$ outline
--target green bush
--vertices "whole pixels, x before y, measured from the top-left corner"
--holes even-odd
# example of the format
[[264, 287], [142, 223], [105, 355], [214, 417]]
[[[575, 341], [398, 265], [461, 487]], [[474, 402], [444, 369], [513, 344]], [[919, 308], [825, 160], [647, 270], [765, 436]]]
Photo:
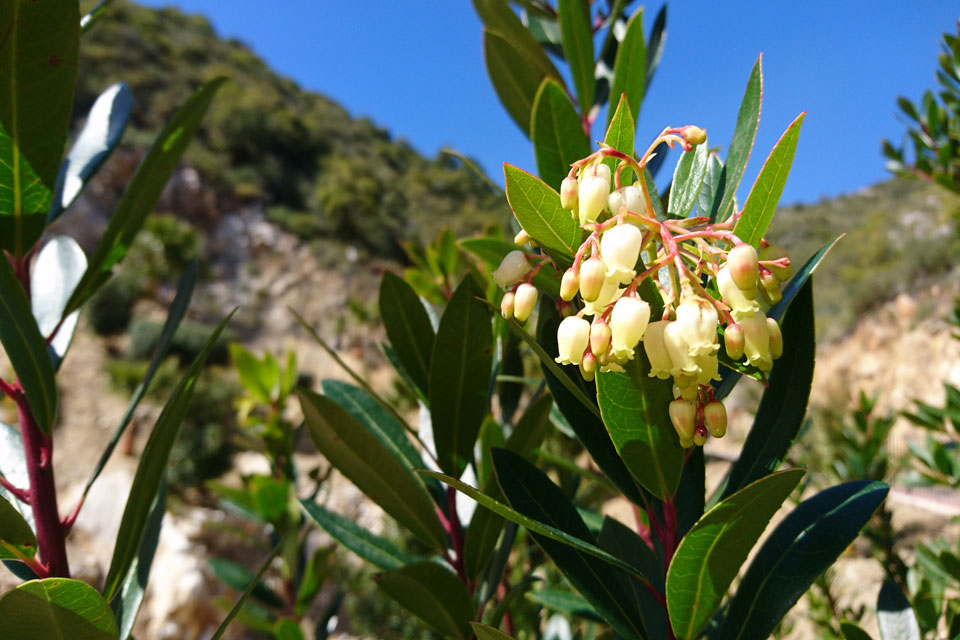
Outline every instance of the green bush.
[[99, 335], [108, 335], [123, 332], [131, 321], [133, 307], [144, 291], [145, 281], [141, 276], [131, 271], [122, 270], [93, 295], [88, 305], [88, 316], [92, 329]]

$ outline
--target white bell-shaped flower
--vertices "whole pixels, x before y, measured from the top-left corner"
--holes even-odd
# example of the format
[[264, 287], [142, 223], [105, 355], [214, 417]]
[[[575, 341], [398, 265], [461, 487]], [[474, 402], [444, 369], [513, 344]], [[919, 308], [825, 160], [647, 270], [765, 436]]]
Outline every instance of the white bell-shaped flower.
[[494, 280], [499, 286], [504, 287], [511, 285], [522, 279], [530, 269], [530, 265], [524, 253], [519, 250], [515, 250], [508, 253], [502, 260], [499, 266], [492, 274]]
[[579, 182], [578, 197], [578, 209], [579, 221], [581, 225], [595, 223], [602, 211], [606, 207], [610, 191], [610, 169], [605, 165], [599, 164], [586, 169]]
[[630, 296], [620, 298], [615, 304], [611, 313], [609, 325], [611, 332], [611, 353], [616, 358], [634, 359], [634, 350], [639, 343], [649, 323], [650, 313], [650, 307], [647, 302], [637, 297]]
[[600, 252], [606, 266], [606, 277], [615, 278], [621, 283], [628, 284], [636, 275], [635, 267], [638, 260], [643, 239], [643, 232], [638, 228], [629, 224], [618, 224], [602, 234], [600, 241]]
[[[760, 305], [756, 300], [748, 297], [736, 284], [733, 280], [727, 266], [719, 270], [717, 277], [717, 285], [723, 300], [731, 309], [731, 314], [738, 323], [743, 318], [754, 314], [760, 311]], [[757, 292], [754, 288], [754, 297]]]
[[688, 345], [682, 334], [682, 327], [676, 322], [670, 322], [664, 330], [663, 339], [673, 365], [671, 373], [674, 377], [686, 375], [696, 377], [699, 373], [699, 367], [694, 356], [690, 352]]
[[569, 316], [560, 323], [557, 334], [559, 354], [555, 361], [561, 364], [575, 364], [579, 365], [582, 361], [584, 352], [587, 348], [589, 341], [590, 323], [583, 318], [576, 316]]
[[773, 358], [770, 348], [770, 339], [766, 316], [762, 311], [758, 311], [754, 314], [743, 318], [738, 321], [744, 332], [744, 352], [749, 363], [764, 371], [768, 371], [772, 368]]
[[697, 382], [701, 385], [709, 385], [713, 381], [717, 381], [721, 379], [719, 373], [719, 362], [716, 353], [706, 353], [695, 356], [695, 360], [699, 369], [697, 376]]
[[631, 185], [614, 190], [610, 195], [608, 199], [608, 209], [612, 215], [617, 215], [621, 212], [621, 208], [626, 207], [627, 211], [638, 213], [644, 212], [642, 192], [639, 187]]
[[600, 291], [596, 299], [585, 303], [583, 313], [590, 316], [598, 315], [602, 315], [608, 305], [618, 299], [626, 289], [621, 289], [617, 280], [608, 277], [604, 282]]
[[526, 322], [536, 305], [539, 295], [537, 289], [532, 285], [528, 283], [523, 283], [516, 289], [514, 304], [514, 317], [521, 323]]
[[719, 348], [717, 329], [719, 317], [716, 308], [707, 300], [695, 295], [684, 296], [676, 309], [676, 321], [681, 335], [687, 343], [691, 355], [696, 356], [716, 353]]
[[666, 346], [664, 338], [664, 333], [669, 321], [659, 320], [649, 324], [644, 334], [643, 341], [645, 351], [651, 366], [650, 377], [656, 377], [662, 379], [668, 379], [672, 374], [673, 364]]

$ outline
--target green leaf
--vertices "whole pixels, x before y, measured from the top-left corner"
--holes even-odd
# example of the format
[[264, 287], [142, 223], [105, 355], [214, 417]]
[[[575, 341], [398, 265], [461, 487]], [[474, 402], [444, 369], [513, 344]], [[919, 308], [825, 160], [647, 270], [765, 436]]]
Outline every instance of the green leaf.
[[383, 591], [434, 629], [445, 635], [465, 639], [471, 636], [470, 622], [475, 616], [475, 608], [469, 591], [456, 575], [439, 564], [431, 561], [425, 561], [412, 564], [374, 576], [378, 585]]
[[812, 281], [804, 286], [783, 322], [782, 330], [784, 349], [782, 357], [775, 362], [769, 378], [769, 385], [764, 391], [752, 426], [740, 455], [731, 468], [721, 497], [726, 497], [759, 478], [776, 471], [793, 442], [804, 421], [814, 372], [814, 359], [816, 354]]
[[384, 327], [392, 348], [413, 382], [424, 395], [428, 394], [430, 374], [430, 360], [435, 338], [433, 329], [423, 303], [410, 286], [403, 279], [388, 271], [382, 278], [379, 293], [379, 308]]
[[[208, 564], [218, 578], [229, 586], [239, 592], [246, 590], [253, 580], [253, 572], [230, 560], [215, 557], [207, 559]], [[251, 597], [270, 607], [279, 608], [284, 607], [284, 600], [261, 580], [255, 582], [250, 593]]]
[[63, 313], [66, 303], [86, 267], [86, 257], [79, 245], [69, 236], [54, 236], [45, 244], [36, 257], [31, 268], [31, 308], [41, 334], [48, 340], [56, 330], [56, 335], [49, 342], [49, 353], [55, 369], [58, 369], [72, 340], [79, 316], [77, 311], [65, 317]]
[[279, 619], [275, 622], [271, 631], [274, 640], [304, 640], [305, 637], [299, 625], [294, 618], [284, 617]]
[[125, 640], [131, 635], [135, 621], [143, 601], [155, 552], [158, 544], [166, 503], [166, 484], [162, 483], [150, 512], [138, 552], [137, 557], [131, 565], [117, 594], [110, 603], [111, 608], [118, 624], [120, 640]]
[[672, 397], [671, 382], [648, 377], [650, 367], [645, 353], [641, 352], [626, 365], [627, 373], [604, 372], [597, 374], [597, 387], [600, 410], [611, 439], [618, 453], [632, 474], [643, 487], [662, 500], [667, 500], [675, 493], [681, 477], [685, 451], [680, 445], [668, 413], [668, 407]]
[[587, 114], [593, 105], [595, 84], [594, 75], [594, 43], [589, 0], [557, 0], [557, 14], [561, 32], [564, 57], [569, 65], [581, 111]]
[[127, 499], [110, 565], [104, 584], [103, 593], [108, 602], [115, 596], [138, 553], [155, 497], [160, 489], [169, 455], [191, 403], [198, 378], [214, 345], [232, 316], [232, 311], [212, 332], [203, 349], [173, 391], [158, 419], [144, 449]]
[[[631, 107], [626, 95], [620, 95], [618, 104], [605, 134], [604, 143], [614, 149], [632, 157], [634, 153], [635, 135], [635, 122], [631, 112]], [[611, 171], [615, 171], [619, 161], [608, 157], [604, 162], [610, 167]], [[621, 175], [623, 179], [623, 184], [630, 184], [631, 171], [627, 168]]]
[[69, 313], [80, 307], [107, 278], [113, 266], [122, 259], [153, 208], [196, 131], [216, 92], [226, 79], [221, 77], [208, 82], [198, 90], [177, 110], [138, 167], [116, 207], [107, 226], [89, 260], [88, 267], [66, 306], [65, 313]]
[[753, 559], [729, 605], [721, 639], [749, 639], [761, 640], [768, 637], [782, 618], [810, 586], [856, 538], [860, 530], [885, 497], [890, 487], [880, 482], [856, 481], [829, 488], [804, 501], [777, 526], [761, 547]]
[[720, 200], [714, 203], [710, 213], [711, 219], [723, 222], [733, 214], [736, 192], [742, 178], [754, 142], [759, 121], [762, 97], [762, 53], [757, 59], [752, 69], [738, 114], [737, 122], [723, 169], [723, 186], [719, 193]]
[[745, 242], [757, 247], [767, 230], [775, 212], [792, 164], [802, 123], [806, 113], [804, 112], [797, 117], [782, 135], [768, 156], [755, 181], [733, 232]]
[[665, 3], [658, 13], [651, 28], [650, 34], [648, 39], [649, 47], [649, 52], [646, 71], [647, 87], [649, 88], [656, 71], [660, 63], [664, 48], [666, 39], [666, 22], [667, 6]]
[[28, 0], [8, 0], [0, 17], [0, 31], [3, 35], [0, 50], [0, 248], [18, 259], [30, 250], [43, 231], [72, 112], [78, 64], [79, 20], [79, 2], [61, 2], [55, 7]]
[[89, 181], [110, 155], [119, 143], [126, 127], [133, 107], [133, 98], [126, 83], [120, 82], [111, 86], [98, 97], [87, 116], [85, 124], [60, 168], [46, 223], [54, 221], [74, 202]]
[[696, 216], [711, 217], [713, 202], [718, 202], [717, 196], [724, 180], [723, 167], [723, 163], [715, 152], [708, 152], [707, 166], [702, 185], [697, 198], [696, 211]]
[[541, 589], [543, 590], [532, 591], [527, 594], [529, 598], [541, 604], [548, 609], [570, 616], [575, 616], [594, 621], [600, 622], [604, 621], [583, 597], [573, 592], [559, 589]]
[[222, 621], [211, 638], [211, 640], [219, 640], [231, 622], [241, 611], [256, 585], [258, 585], [274, 560], [282, 551], [290, 533], [288, 532], [281, 539], [276, 546], [266, 558], [257, 574], [250, 580], [247, 587], [241, 594], [238, 599]]
[[872, 640], [871, 636], [861, 628], [855, 624], [845, 620], [840, 622], [840, 630], [844, 640]]
[[422, 483], [414, 477], [411, 471], [343, 408], [331, 399], [298, 387], [297, 392], [308, 430], [318, 449], [341, 473], [403, 526], [433, 548], [445, 548], [446, 537], [434, 510], [434, 505]]
[[261, 403], [267, 405], [271, 405], [274, 388], [279, 381], [279, 370], [275, 369], [271, 372], [265, 361], [263, 362], [240, 344], [232, 343], [229, 347], [231, 361], [244, 388], [248, 391]]
[[684, 152], [676, 166], [671, 184], [668, 211], [668, 215], [677, 218], [684, 218], [691, 212], [702, 188], [707, 169], [709, 157], [708, 145], [705, 141], [690, 151]]
[[40, 429], [45, 433], [49, 433], [56, 415], [57, 395], [53, 365], [49, 356], [46, 343], [33, 316], [30, 303], [7, 257], [0, 254], [0, 341], [26, 395], [27, 402]]
[[886, 580], [881, 588], [877, 603], [877, 618], [882, 640], [920, 640], [922, 636], [913, 609], [901, 590], [894, 582]]
[[[623, 98], [630, 107], [629, 112], [632, 122], [636, 122], [645, 93], [647, 82], [647, 54], [643, 31], [643, 10], [641, 6], [628, 21], [625, 35], [617, 50], [613, 79], [610, 92], [612, 99], [619, 101]], [[608, 127], [614, 117], [614, 110], [607, 109], [607, 121]]]
[[469, 275], [461, 283], [448, 302], [439, 324], [431, 359], [429, 396], [433, 434], [440, 468], [457, 478], [473, 457], [473, 450], [483, 419], [489, 411], [488, 389], [492, 360], [492, 340], [491, 317], [482, 299], [484, 294]]
[[2, 496], [0, 496], [0, 558], [24, 560], [32, 559], [36, 553], [37, 539], [30, 525], [15, 507]]
[[579, 247], [582, 231], [569, 212], [561, 207], [559, 194], [538, 178], [516, 167], [505, 163], [504, 170], [507, 200], [517, 220], [523, 229], [554, 258], [558, 265], [569, 265]]
[[781, 300], [769, 311], [768, 316], [777, 319], [784, 317], [787, 309], [807, 281], [811, 277], [822, 260], [843, 236], [843, 233], [826, 244], [806, 261], [783, 288]]
[[[516, 245], [499, 239], [486, 237], [462, 238], [458, 243], [461, 248], [483, 261], [492, 270], [498, 267], [504, 257], [509, 253], [517, 249]], [[541, 291], [555, 298], [559, 296], [559, 277], [551, 274], [551, 270], [541, 269], [534, 277], [532, 283]]]
[[373, 534], [351, 520], [329, 510], [325, 507], [303, 498], [300, 503], [308, 515], [332, 537], [366, 561], [381, 569], [392, 570], [415, 561], [416, 558], [404, 552], [389, 541]]
[[572, 164], [590, 154], [590, 143], [584, 131], [582, 123], [573, 104], [563, 88], [551, 78], [545, 78], [538, 90], [532, 109], [531, 137], [540, 176], [551, 188], [559, 190], [563, 179], [568, 175]]
[[470, 625], [474, 633], [478, 640], [514, 640], [513, 637], [506, 634], [494, 628], [484, 624], [476, 622], [471, 622]]
[[116, 640], [118, 636], [117, 625], [105, 600], [95, 589], [83, 582], [65, 578], [56, 577], [24, 583], [0, 597], [0, 618], [3, 622], [4, 637], [20, 640], [49, 640], [53, 638], [69, 638], [73, 640]]
[[525, 135], [530, 136], [531, 128], [531, 115], [538, 87], [544, 76], [533, 67], [517, 63], [522, 59], [522, 53], [507, 40], [497, 33], [484, 29], [484, 53], [488, 75], [503, 106]]
[[305, 566], [302, 579], [296, 595], [295, 614], [302, 617], [307, 611], [320, 591], [324, 583], [331, 574], [333, 555], [337, 545], [317, 548]]
[[[501, 489], [512, 507], [511, 511], [524, 519], [537, 523], [537, 529], [515, 520], [529, 529], [534, 540], [547, 553], [569, 581], [616, 631], [626, 638], [646, 638], [642, 613], [634, 604], [623, 597], [632, 574], [645, 583], [649, 582], [636, 567], [596, 546], [594, 538], [574, 506], [559, 487], [544, 474], [522, 457], [502, 449], [494, 449], [493, 454], [494, 466]], [[597, 563], [593, 555], [613, 565]], [[560, 533], [560, 538], [550, 534]]]
[[715, 612], [742, 564], [769, 521], [799, 482], [806, 471], [799, 469], [793, 469], [770, 475], [748, 486], [721, 502], [705, 514], [691, 529], [681, 541], [670, 563], [666, 581], [666, 595], [670, 622], [678, 640], [689, 640], [695, 637]]

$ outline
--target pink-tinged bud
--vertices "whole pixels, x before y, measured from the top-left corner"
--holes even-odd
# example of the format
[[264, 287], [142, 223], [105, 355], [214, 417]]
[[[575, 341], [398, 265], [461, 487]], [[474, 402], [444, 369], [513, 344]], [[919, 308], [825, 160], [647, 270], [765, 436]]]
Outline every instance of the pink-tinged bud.
[[598, 355], [606, 352], [610, 344], [611, 336], [611, 329], [609, 325], [598, 316], [594, 320], [591, 325], [590, 332], [590, 347], [593, 354]]
[[739, 289], [746, 292], [756, 289], [759, 272], [759, 258], [756, 250], [751, 244], [741, 244], [729, 250], [727, 264], [732, 279]]
[[706, 132], [700, 128], [692, 125], [685, 127], [682, 131], [682, 136], [689, 144], [694, 145], [703, 144], [706, 140]]
[[521, 229], [521, 231], [517, 233], [514, 239], [514, 245], [521, 246], [528, 243], [533, 244], [532, 239], [526, 231]]
[[733, 280], [728, 265], [720, 269], [717, 275], [717, 286], [724, 302], [730, 307], [733, 318], [738, 321], [743, 317], [751, 315], [760, 310], [760, 304], [754, 299], [757, 292], [756, 288], [746, 292], [740, 289]]
[[[789, 255], [784, 247], [777, 245], [771, 245], [762, 249], [759, 254], [760, 260], [767, 261], [777, 260], [785, 258], [789, 261]], [[793, 266], [788, 262], [787, 266], [771, 265], [766, 265], [774, 275], [780, 282], [784, 282], [790, 279], [793, 274]]]
[[760, 276], [760, 281], [767, 299], [771, 304], [775, 304], [782, 299], [782, 294], [779, 280], [769, 271], [767, 271]]
[[644, 333], [643, 341], [645, 352], [652, 368], [648, 376], [666, 379], [671, 376], [673, 364], [666, 346], [664, 338], [664, 333], [669, 322], [661, 320], [650, 323]]
[[580, 283], [580, 278], [577, 272], [572, 268], [570, 268], [565, 271], [561, 281], [560, 290], [560, 297], [565, 301], [572, 301], [579, 289]]
[[707, 431], [705, 427], [701, 425], [698, 425], [695, 430], [693, 436], [694, 444], [697, 446], [702, 446], [706, 443]]
[[502, 298], [500, 307], [502, 316], [508, 320], [512, 318], [514, 314], [515, 298], [515, 294], [512, 292], [506, 292]]
[[708, 403], [704, 408], [704, 421], [712, 436], [716, 438], [723, 438], [727, 429], [727, 413], [724, 404], [715, 400]]
[[614, 305], [610, 318], [610, 328], [612, 336], [611, 348], [613, 355], [619, 359], [634, 359], [634, 350], [642, 338], [649, 324], [650, 312], [649, 304], [637, 297], [630, 297], [621, 297]]
[[528, 283], [523, 283], [518, 288], [515, 295], [514, 310], [514, 317], [521, 323], [526, 322], [536, 305], [538, 297], [538, 291], [534, 286]]
[[587, 348], [590, 334], [590, 323], [581, 317], [571, 316], [566, 318], [560, 323], [557, 335], [559, 356], [555, 359], [558, 364], [581, 364], [584, 352]]
[[681, 438], [679, 439], [679, 443], [682, 448], [687, 449], [692, 448], [695, 444], [693, 437], [687, 439]]
[[499, 286], [504, 287], [514, 284], [526, 275], [530, 268], [530, 266], [523, 251], [515, 250], [508, 253], [502, 260], [499, 266], [493, 273], [493, 279]]
[[772, 367], [773, 359], [770, 348], [770, 340], [766, 315], [762, 312], [758, 311], [755, 315], [740, 319], [740, 324], [743, 329], [745, 341], [744, 352], [749, 363], [762, 371], [769, 371]]
[[607, 278], [615, 278], [619, 283], [626, 284], [630, 282], [636, 274], [635, 267], [638, 260], [643, 239], [643, 232], [638, 228], [629, 224], [618, 224], [602, 234], [600, 241], [600, 252], [607, 269], [606, 274]]
[[724, 342], [727, 355], [734, 361], [740, 360], [744, 353], [744, 348], [745, 340], [743, 330], [740, 325], [731, 323], [726, 326], [724, 333]]
[[606, 276], [606, 267], [603, 261], [598, 258], [591, 258], [583, 262], [580, 268], [580, 292], [584, 301], [589, 302], [597, 300], [603, 287]]
[[671, 402], [669, 406], [669, 415], [672, 423], [680, 439], [684, 440], [692, 438], [694, 434], [696, 415], [696, 405], [691, 401], [682, 399], [678, 399]]
[[597, 359], [594, 354], [588, 351], [585, 354], [579, 366], [581, 374], [584, 380], [589, 381], [587, 382], [594, 380], [597, 367]]
[[606, 206], [610, 191], [610, 171], [607, 166], [602, 164], [593, 168], [588, 168], [580, 181], [578, 193], [578, 209], [579, 221], [581, 225], [595, 223], [600, 214]]
[[780, 327], [774, 318], [767, 318], [767, 327], [770, 343], [770, 351], [773, 359], [777, 359], [781, 357], [783, 352], [783, 339]]
[[572, 177], [567, 177], [562, 181], [560, 191], [561, 205], [563, 209], [571, 211], [578, 208], [578, 193], [579, 185], [577, 179]]

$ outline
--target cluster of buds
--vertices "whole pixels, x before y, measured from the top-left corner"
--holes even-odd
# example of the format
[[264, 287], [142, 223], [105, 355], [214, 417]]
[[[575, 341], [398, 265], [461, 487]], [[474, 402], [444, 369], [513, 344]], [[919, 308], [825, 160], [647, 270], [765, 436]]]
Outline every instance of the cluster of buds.
[[[723, 222], [713, 223], [706, 217], [660, 220], [655, 216], [650, 194], [642, 177], [633, 185], [620, 184], [624, 171], [643, 176], [643, 167], [659, 144], [680, 145], [686, 150], [705, 142], [705, 132], [697, 127], [666, 128], [639, 160], [606, 147], [573, 164], [561, 187], [561, 202], [587, 234], [571, 266], [562, 274], [559, 305], [565, 316], [558, 329], [558, 363], [578, 366], [583, 377], [591, 381], [598, 371], [623, 371], [627, 362], [635, 358], [642, 343], [652, 377], [673, 380], [674, 399], [669, 406], [670, 419], [684, 448], [704, 444], [708, 433], [722, 438], [728, 425], [725, 407], [715, 396], [714, 382], [719, 381], [719, 357], [723, 351], [733, 366], [768, 372], [784, 349], [779, 324], [765, 313], [781, 299], [781, 286], [792, 274], [790, 259], [782, 248], [762, 242], [760, 251], [732, 233], [739, 214]], [[548, 259], [531, 268], [526, 255], [517, 250], [506, 257], [493, 276], [501, 286], [512, 286], [504, 296], [503, 316], [525, 320], [537, 299], [532, 276]], [[638, 294], [638, 288], [647, 278], [657, 288], [665, 305], [661, 316], [651, 321], [652, 305]], [[614, 172], [604, 162], [608, 157], [618, 161]]]

